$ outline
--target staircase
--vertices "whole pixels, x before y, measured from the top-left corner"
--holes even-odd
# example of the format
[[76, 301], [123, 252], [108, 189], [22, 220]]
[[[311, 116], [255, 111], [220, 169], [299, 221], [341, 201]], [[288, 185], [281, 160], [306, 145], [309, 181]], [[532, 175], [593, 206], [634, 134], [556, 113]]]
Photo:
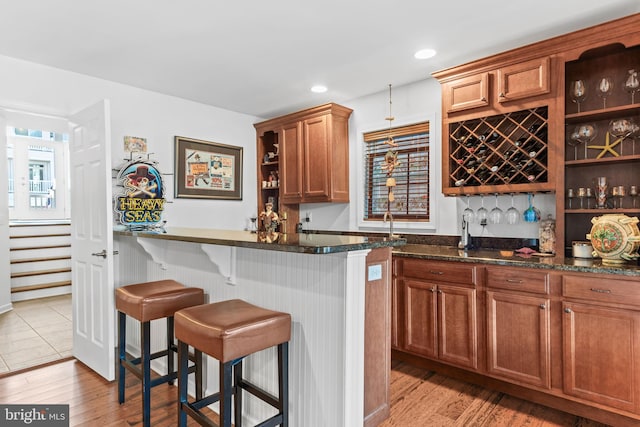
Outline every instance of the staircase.
[[56, 221], [54, 222], [18, 222], [10, 224], [10, 253], [11, 301], [21, 301], [71, 293], [71, 244], [70, 223], [66, 221]]

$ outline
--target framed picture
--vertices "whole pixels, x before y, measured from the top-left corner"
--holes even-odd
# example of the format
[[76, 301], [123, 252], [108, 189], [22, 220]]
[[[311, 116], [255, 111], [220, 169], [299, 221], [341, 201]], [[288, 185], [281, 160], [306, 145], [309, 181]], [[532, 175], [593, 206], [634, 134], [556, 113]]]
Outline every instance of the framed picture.
[[197, 198], [242, 200], [242, 175], [243, 153], [242, 147], [238, 147], [184, 137], [175, 136], [175, 198]]

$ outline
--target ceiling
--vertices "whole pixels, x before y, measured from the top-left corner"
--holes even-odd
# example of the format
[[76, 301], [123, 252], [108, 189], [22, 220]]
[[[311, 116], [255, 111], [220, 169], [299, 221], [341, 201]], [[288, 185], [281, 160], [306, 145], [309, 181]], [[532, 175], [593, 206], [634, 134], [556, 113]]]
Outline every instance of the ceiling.
[[[0, 31], [0, 54], [142, 88], [264, 118], [268, 118], [330, 101], [342, 102], [385, 90], [389, 84], [397, 86], [425, 79], [433, 72], [505, 50], [631, 14], [640, 12], [640, 0], [540, 0], [533, 2], [494, 0], [475, 1], [379, 0], [329, 0], [313, 2], [297, 0], [254, 0], [234, 1], [192, 0], [112, 0], [108, 1], [46, 0], [1, 0], [2, 4]], [[416, 50], [428, 47], [436, 49], [439, 55], [429, 60], [415, 60], [413, 54]], [[310, 93], [310, 87], [320, 82], [330, 89], [324, 94]]]

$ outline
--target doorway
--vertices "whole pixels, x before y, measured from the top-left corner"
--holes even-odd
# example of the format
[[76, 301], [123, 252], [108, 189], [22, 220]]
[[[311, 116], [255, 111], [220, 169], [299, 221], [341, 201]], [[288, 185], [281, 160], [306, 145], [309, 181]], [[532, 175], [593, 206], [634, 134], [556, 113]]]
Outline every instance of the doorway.
[[28, 228], [30, 224], [47, 225], [69, 224], [70, 215], [68, 169], [69, 126], [67, 119], [20, 112], [5, 112], [6, 172], [8, 188], [6, 204], [11, 231], [17, 223], [23, 231], [17, 236], [10, 232], [9, 255], [7, 262], [10, 273], [10, 298], [14, 309], [0, 315], [0, 325], [3, 335], [15, 337], [11, 342], [11, 346], [0, 353], [0, 372], [11, 372], [70, 356], [72, 331], [71, 316], [70, 247], [64, 248], [64, 240], [71, 240], [58, 232], [54, 237]]

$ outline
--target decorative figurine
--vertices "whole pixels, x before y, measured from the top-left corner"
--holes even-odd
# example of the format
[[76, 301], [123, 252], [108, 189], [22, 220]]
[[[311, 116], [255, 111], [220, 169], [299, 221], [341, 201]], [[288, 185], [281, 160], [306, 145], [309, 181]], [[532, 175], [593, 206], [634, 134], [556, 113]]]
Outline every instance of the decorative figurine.
[[262, 224], [262, 230], [266, 231], [270, 233], [275, 232], [278, 226], [279, 220], [278, 214], [273, 211], [273, 203], [265, 203], [265, 211], [261, 212], [260, 216], [260, 220]]

